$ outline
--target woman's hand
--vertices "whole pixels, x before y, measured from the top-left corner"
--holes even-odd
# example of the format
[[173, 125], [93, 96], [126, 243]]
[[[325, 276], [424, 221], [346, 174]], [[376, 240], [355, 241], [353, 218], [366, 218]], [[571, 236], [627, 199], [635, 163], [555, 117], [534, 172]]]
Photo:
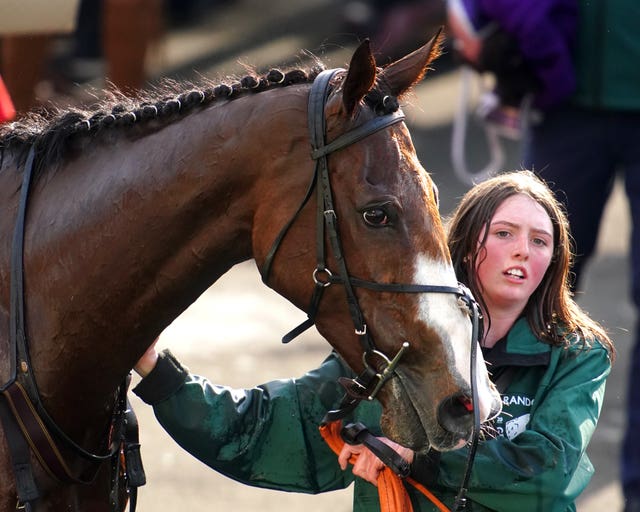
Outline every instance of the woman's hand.
[[158, 354], [155, 347], [159, 339], [158, 336], [151, 345], [139, 360], [134, 367], [134, 369], [141, 377], [145, 377], [154, 369], [158, 359]]
[[[377, 486], [377, 482], [379, 474], [386, 465], [364, 445], [350, 445], [345, 443], [339, 455], [338, 459], [341, 469], [345, 470], [352, 455], [358, 457], [353, 466], [353, 474]], [[394, 449], [402, 458], [411, 463], [414, 457], [414, 452], [410, 449], [404, 447], [382, 436], [380, 440]]]

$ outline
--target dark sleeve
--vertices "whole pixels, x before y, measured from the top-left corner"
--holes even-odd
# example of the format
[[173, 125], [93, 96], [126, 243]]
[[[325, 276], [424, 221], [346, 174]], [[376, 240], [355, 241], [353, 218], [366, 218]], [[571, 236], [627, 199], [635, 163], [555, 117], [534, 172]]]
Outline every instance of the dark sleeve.
[[188, 376], [188, 372], [168, 349], [166, 349], [159, 354], [157, 363], [153, 370], [144, 378], [140, 382], [132, 391], [137, 395], [146, 403], [153, 406], [167, 399], [183, 386]]
[[344, 488], [354, 480], [351, 471], [341, 471], [336, 456], [326, 444], [319, 433], [319, 424], [327, 410], [336, 406], [344, 393], [336, 380], [345, 373], [345, 367], [334, 353], [320, 367], [297, 379], [276, 380], [249, 389], [236, 389], [215, 384], [202, 377], [188, 373], [170, 354], [165, 353], [154, 370], [136, 388], [136, 392], [144, 400], [152, 404], [157, 419], [170, 436], [189, 453], [213, 469], [233, 479], [252, 486], [296, 492], [315, 493]]

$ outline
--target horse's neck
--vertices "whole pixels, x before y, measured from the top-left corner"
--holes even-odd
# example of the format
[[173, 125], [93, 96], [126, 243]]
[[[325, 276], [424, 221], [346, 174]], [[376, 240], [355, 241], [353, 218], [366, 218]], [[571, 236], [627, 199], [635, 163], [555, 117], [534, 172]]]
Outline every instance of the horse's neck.
[[105, 382], [105, 389], [110, 388], [115, 374], [131, 367], [154, 337], [232, 265], [252, 257], [252, 223], [260, 193], [255, 190], [270, 172], [271, 151], [279, 155], [281, 167], [291, 147], [290, 137], [280, 132], [269, 145], [260, 121], [273, 122], [273, 118], [259, 118], [259, 98], [259, 94], [243, 102], [234, 102], [191, 115], [169, 127], [134, 141], [123, 139], [112, 146], [100, 145], [64, 166], [34, 189], [30, 204], [25, 253], [25, 269], [27, 276], [27, 312], [36, 360], [44, 363], [36, 370], [45, 386], [59, 383], [59, 368], [67, 364], [85, 364], [93, 382]]

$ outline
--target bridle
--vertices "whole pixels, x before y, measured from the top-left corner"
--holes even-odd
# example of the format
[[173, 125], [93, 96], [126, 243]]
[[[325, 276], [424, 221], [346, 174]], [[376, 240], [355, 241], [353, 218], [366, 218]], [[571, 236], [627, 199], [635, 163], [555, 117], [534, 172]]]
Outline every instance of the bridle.
[[[36, 502], [41, 496], [33, 474], [30, 452], [32, 452], [46, 473], [57, 482], [87, 485], [93, 483], [103, 462], [111, 461], [111, 479], [110, 502], [113, 511], [119, 510], [120, 505], [119, 492], [124, 491], [129, 493], [131, 511], [135, 510], [137, 487], [146, 483], [139, 450], [137, 420], [127, 398], [127, 391], [130, 380], [128, 375], [116, 392], [115, 402], [105, 454], [98, 454], [88, 451], [71, 439], [49, 414], [42, 402], [31, 364], [26, 329], [24, 305], [24, 271], [23, 264], [24, 236], [28, 194], [36, 151], [33, 145], [29, 151], [23, 171], [23, 178], [12, 246], [11, 260], [9, 353], [10, 363], [9, 379], [0, 386], [0, 419], [8, 444], [16, 482], [17, 502], [16, 508], [30, 512]], [[60, 444], [95, 467], [89, 475], [77, 475], [72, 472], [60, 449]], [[120, 471], [125, 473], [126, 486], [124, 490], [120, 487]]]
[[[328, 155], [340, 149], [347, 147], [372, 134], [404, 120], [404, 115], [400, 109], [374, 117], [330, 142], [326, 143], [326, 125], [324, 112], [332, 78], [342, 70], [334, 69], [321, 72], [312, 84], [308, 106], [308, 121], [311, 146], [311, 157], [316, 163], [314, 174], [303, 200], [293, 216], [276, 237], [261, 269], [262, 281], [268, 282], [274, 258], [287, 232], [316, 189], [317, 196], [316, 228], [316, 266], [312, 275], [314, 286], [306, 320], [282, 338], [286, 344], [313, 325], [324, 290], [332, 284], [341, 284], [345, 288], [348, 306], [355, 330], [364, 351], [363, 359], [365, 368], [364, 375], [359, 376], [346, 390], [356, 398], [372, 400], [387, 379], [391, 376], [403, 353], [409, 347], [406, 341], [394, 357], [388, 357], [376, 348], [369, 332], [354, 289], [358, 287], [383, 292], [408, 293], [448, 293], [456, 295], [467, 304], [475, 302], [467, 288], [460, 284], [456, 287], [440, 285], [381, 283], [364, 280], [350, 275], [343, 253], [329, 176]], [[337, 275], [328, 268], [326, 263], [325, 234], [328, 237], [338, 269]], [[382, 359], [382, 371], [370, 367], [372, 359]]]
[[[404, 120], [404, 115], [399, 108], [394, 111], [382, 113], [327, 143], [326, 134], [325, 106], [330, 92], [332, 78], [343, 69], [334, 69], [321, 72], [312, 83], [308, 105], [308, 123], [311, 148], [311, 157], [316, 163], [314, 173], [303, 200], [291, 219], [282, 228], [268, 252], [261, 270], [262, 280], [267, 284], [276, 253], [291, 226], [309, 200], [314, 189], [317, 193], [316, 230], [316, 266], [312, 275], [314, 286], [306, 320], [282, 338], [285, 344], [313, 325], [324, 290], [332, 284], [340, 284], [345, 287], [348, 305], [356, 333], [363, 348], [364, 370], [353, 379], [344, 377], [339, 380], [347, 392], [339, 409], [327, 413], [324, 421], [331, 421], [342, 418], [355, 408], [362, 399], [373, 400], [386, 381], [393, 376], [396, 367], [410, 343], [405, 341], [394, 357], [389, 357], [376, 348], [369, 332], [354, 289], [358, 287], [383, 292], [406, 293], [450, 293], [458, 297], [469, 309], [473, 325], [471, 359], [471, 387], [473, 404], [478, 404], [478, 397], [475, 373], [479, 318], [479, 308], [468, 288], [461, 284], [456, 287], [451, 286], [419, 284], [381, 283], [361, 279], [350, 275], [343, 253], [337, 222], [329, 176], [328, 155], [351, 145], [370, 135]], [[463, 506], [480, 427], [479, 408], [474, 406], [474, 427], [466, 472], [455, 506]], [[325, 238], [327, 234], [338, 269], [337, 275], [330, 271], [326, 263]]]

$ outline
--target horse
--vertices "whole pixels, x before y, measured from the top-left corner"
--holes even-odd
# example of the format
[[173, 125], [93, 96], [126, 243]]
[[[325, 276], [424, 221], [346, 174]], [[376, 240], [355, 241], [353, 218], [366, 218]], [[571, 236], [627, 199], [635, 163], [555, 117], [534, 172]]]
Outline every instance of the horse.
[[[0, 129], [0, 383], [32, 377], [37, 384], [39, 407], [57, 427], [51, 434], [72, 475], [91, 474], [84, 484], [56, 481], [31, 454], [34, 479], [41, 493], [34, 510], [59, 511], [111, 511], [110, 492], [113, 476], [108, 464], [86, 461], [72, 446], [100, 455], [108, 451], [119, 389], [134, 365], [158, 334], [236, 263], [254, 259], [267, 285], [307, 313], [319, 332], [358, 375], [372, 376], [347, 386], [362, 387], [363, 397], [379, 399], [383, 408], [382, 428], [387, 436], [415, 450], [460, 448], [473, 432], [473, 408], [484, 422], [501, 406], [481, 357], [469, 365], [473, 345], [468, 305], [454, 275], [437, 203], [437, 188], [418, 159], [399, 103], [424, 76], [440, 50], [440, 35], [427, 44], [380, 69], [367, 40], [354, 51], [347, 69], [325, 70], [319, 60], [307, 68], [256, 72], [221, 83], [167, 83], [129, 97], [115, 90], [97, 105], [30, 115]], [[28, 342], [28, 356], [17, 362], [10, 361], [11, 285], [14, 261], [22, 262], [24, 332]], [[5, 429], [0, 438], [0, 512], [16, 509], [16, 487]], [[15, 258], [16, 224], [25, 215], [20, 258]], [[27, 171], [33, 172], [26, 207], [24, 201]], [[472, 394], [471, 370], [477, 373], [477, 395]]]

